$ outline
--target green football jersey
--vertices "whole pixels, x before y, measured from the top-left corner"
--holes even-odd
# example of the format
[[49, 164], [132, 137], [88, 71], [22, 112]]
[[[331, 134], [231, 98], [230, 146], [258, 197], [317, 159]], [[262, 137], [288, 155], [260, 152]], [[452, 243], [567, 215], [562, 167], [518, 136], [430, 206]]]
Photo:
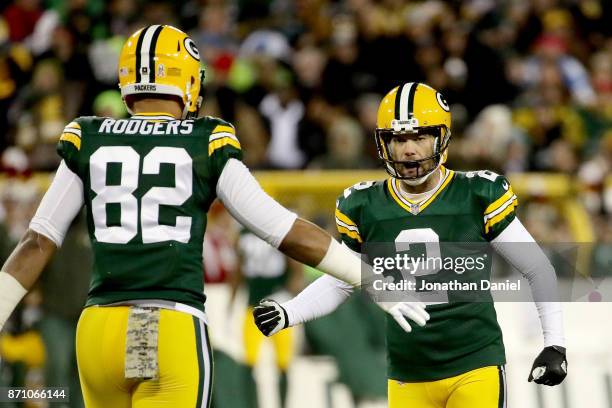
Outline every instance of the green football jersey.
[[247, 229], [241, 229], [240, 236], [238, 242], [238, 248], [241, 260], [241, 271], [245, 278], [248, 294], [248, 306], [256, 306], [262, 299], [266, 298], [275, 293], [284, 289], [288, 278], [288, 263], [285, 255]]
[[140, 114], [127, 119], [116, 120], [100, 117], [80, 117], [66, 126], [58, 144], [58, 152], [68, 166], [83, 182], [88, 228], [94, 254], [92, 277], [86, 305], [99, 305], [131, 300], [158, 299], [183, 303], [203, 311], [205, 298], [203, 291], [203, 239], [206, 226], [206, 212], [216, 196], [216, 186], [225, 163], [231, 158], [241, 159], [241, 148], [232, 125], [217, 118], [208, 117], [192, 120], [177, 120], [165, 114]]
[[[442, 168], [443, 179], [435, 194], [419, 204], [409, 201], [401, 194], [399, 180], [391, 178], [384, 181], [360, 183], [346, 190], [337, 203], [336, 220], [343, 242], [356, 252], [367, 253], [378, 245], [392, 246], [397, 253], [414, 251], [413, 256], [438, 256], [442, 258], [457, 256], [453, 252], [474, 252], [476, 256], [483, 251], [487, 242], [493, 239], [514, 219], [517, 200], [506, 178], [488, 171], [470, 172], [457, 172]], [[495, 309], [491, 301], [466, 302], [461, 291], [442, 293], [443, 301], [426, 306], [431, 317], [425, 328], [414, 325], [412, 333], [407, 333], [391, 318], [387, 316], [388, 377], [400, 381], [431, 381], [454, 376], [479, 367], [505, 364], [505, 355], [501, 331], [497, 321]], [[416, 277], [416, 288], [420, 287], [420, 281], [446, 281], [453, 279], [462, 282], [479, 282], [490, 277], [490, 257], [481, 258], [483, 268], [461, 269], [438, 268]]]

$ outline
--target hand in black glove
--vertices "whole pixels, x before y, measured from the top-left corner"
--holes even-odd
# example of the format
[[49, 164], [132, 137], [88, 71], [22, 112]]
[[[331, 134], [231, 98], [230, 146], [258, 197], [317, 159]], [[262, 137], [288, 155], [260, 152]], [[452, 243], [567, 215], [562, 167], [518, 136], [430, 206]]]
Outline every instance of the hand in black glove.
[[288, 327], [288, 318], [285, 310], [278, 302], [268, 299], [264, 299], [254, 308], [253, 313], [255, 323], [260, 331], [266, 336], [270, 336], [278, 332], [283, 329]]
[[538, 384], [542, 384], [550, 386], [554, 386], [559, 384], [563, 381], [567, 374], [567, 366], [566, 351], [564, 347], [558, 346], [551, 346], [543, 348], [544, 349], [535, 360], [532, 367], [528, 380], [529, 382], [533, 381]]

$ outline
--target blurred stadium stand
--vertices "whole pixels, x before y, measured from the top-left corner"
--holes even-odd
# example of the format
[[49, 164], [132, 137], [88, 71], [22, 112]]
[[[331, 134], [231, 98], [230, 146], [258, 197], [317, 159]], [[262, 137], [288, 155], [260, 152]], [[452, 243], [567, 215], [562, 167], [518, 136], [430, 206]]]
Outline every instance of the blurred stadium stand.
[[[593, 243], [580, 262], [610, 277], [612, 249], [612, 2], [606, 0], [472, 0], [468, 1], [334, 0], [190, 0], [179, 2], [159, 0], [13, 0], [0, 3], [0, 262], [4, 260], [21, 235], [59, 161], [54, 148], [63, 126], [78, 115], [127, 116], [117, 88], [116, 72], [119, 49], [128, 34], [147, 24], [173, 24], [190, 33], [200, 50], [206, 70], [206, 98], [202, 114], [218, 116], [234, 123], [245, 152], [244, 160], [272, 196], [325, 226], [331, 221], [335, 197], [355, 182], [386, 177], [377, 163], [373, 134], [378, 101], [389, 89], [405, 81], [425, 81], [441, 91], [452, 106], [453, 133], [448, 166], [457, 170], [486, 168], [509, 175], [519, 198], [520, 217], [539, 242]], [[534, 310], [504, 303], [498, 307], [508, 349], [511, 405], [529, 408], [605, 408], [612, 406], [612, 352], [610, 348], [610, 297], [599, 305], [580, 303], [565, 305], [571, 375], [561, 391], [539, 389], [525, 382], [528, 367], [540, 344]], [[87, 241], [77, 225], [67, 249], [48, 270], [38, 289], [24, 301], [0, 343], [1, 384], [72, 384], [77, 377], [66, 350], [52, 340], [70, 337], [88, 279]], [[290, 373], [289, 407], [350, 407], [354, 396], [361, 401], [359, 407], [383, 407], [380, 397], [360, 398], [342, 379], [332, 356], [298, 357]], [[218, 398], [231, 397], [232, 369], [241, 364], [239, 311], [231, 328], [222, 326], [229, 290], [223, 282], [233, 263], [226, 253], [218, 258], [223, 266], [207, 288], [213, 335], [218, 348], [218, 366], [229, 370], [217, 376], [217, 407], [239, 408], [249, 406], [237, 400], [225, 404]], [[233, 249], [224, 224], [212, 237], [211, 248]], [[273, 387], [272, 359], [257, 372], [261, 388]], [[260, 393], [260, 407], [276, 407], [272, 391]], [[71, 406], [81, 406], [77, 397]]]

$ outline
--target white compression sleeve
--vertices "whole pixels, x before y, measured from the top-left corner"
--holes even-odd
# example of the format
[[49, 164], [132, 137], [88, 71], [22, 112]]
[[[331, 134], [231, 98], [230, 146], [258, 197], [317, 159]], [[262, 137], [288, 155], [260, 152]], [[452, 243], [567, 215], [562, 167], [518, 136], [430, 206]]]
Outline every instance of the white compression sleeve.
[[545, 347], [553, 345], [565, 346], [562, 309], [561, 303], [554, 301], [537, 301], [543, 299], [557, 300], [557, 282], [554, 268], [542, 250], [519, 220], [516, 218], [491, 242], [494, 249], [528, 280], [542, 326]]
[[295, 222], [297, 215], [285, 208], [265, 193], [247, 168], [240, 160], [230, 159], [225, 165], [217, 184], [216, 191], [218, 196], [233, 217], [250, 230], [274, 247], [278, 247]]
[[79, 212], [82, 207], [84, 202], [83, 189], [83, 184], [80, 178], [68, 168], [64, 161], [62, 161], [50, 186], [43, 198], [36, 212], [29, 225], [30, 229], [48, 238], [60, 247], [69, 228], [72, 222]]
[[27, 291], [13, 276], [5, 272], [0, 272], [0, 331], [17, 305], [25, 295]]
[[282, 307], [286, 310], [288, 318], [288, 325], [292, 326], [304, 323], [326, 315], [332, 312], [350, 296], [353, 290], [352, 286], [329, 275], [323, 275], [308, 286], [294, 298], [282, 304]]
[[370, 266], [363, 262], [359, 254], [353, 251], [347, 246], [338, 242], [332, 238], [326, 254], [316, 268], [321, 271], [345, 282], [353, 286], [358, 286], [362, 284], [362, 272], [365, 276], [365, 268], [370, 268]]

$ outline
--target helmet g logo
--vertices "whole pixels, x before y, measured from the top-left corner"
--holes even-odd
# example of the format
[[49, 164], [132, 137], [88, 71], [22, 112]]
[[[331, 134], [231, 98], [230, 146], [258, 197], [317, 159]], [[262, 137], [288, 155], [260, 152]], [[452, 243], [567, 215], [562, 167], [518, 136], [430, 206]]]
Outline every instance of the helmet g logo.
[[450, 108], [447, 102], [442, 95], [438, 92], [436, 94], [437, 101], [444, 111], [449, 112], [450, 110]]
[[198, 50], [195, 44], [191, 38], [187, 37], [184, 40], [184, 46], [186, 50], [192, 57], [198, 61], [200, 61], [200, 55]]

